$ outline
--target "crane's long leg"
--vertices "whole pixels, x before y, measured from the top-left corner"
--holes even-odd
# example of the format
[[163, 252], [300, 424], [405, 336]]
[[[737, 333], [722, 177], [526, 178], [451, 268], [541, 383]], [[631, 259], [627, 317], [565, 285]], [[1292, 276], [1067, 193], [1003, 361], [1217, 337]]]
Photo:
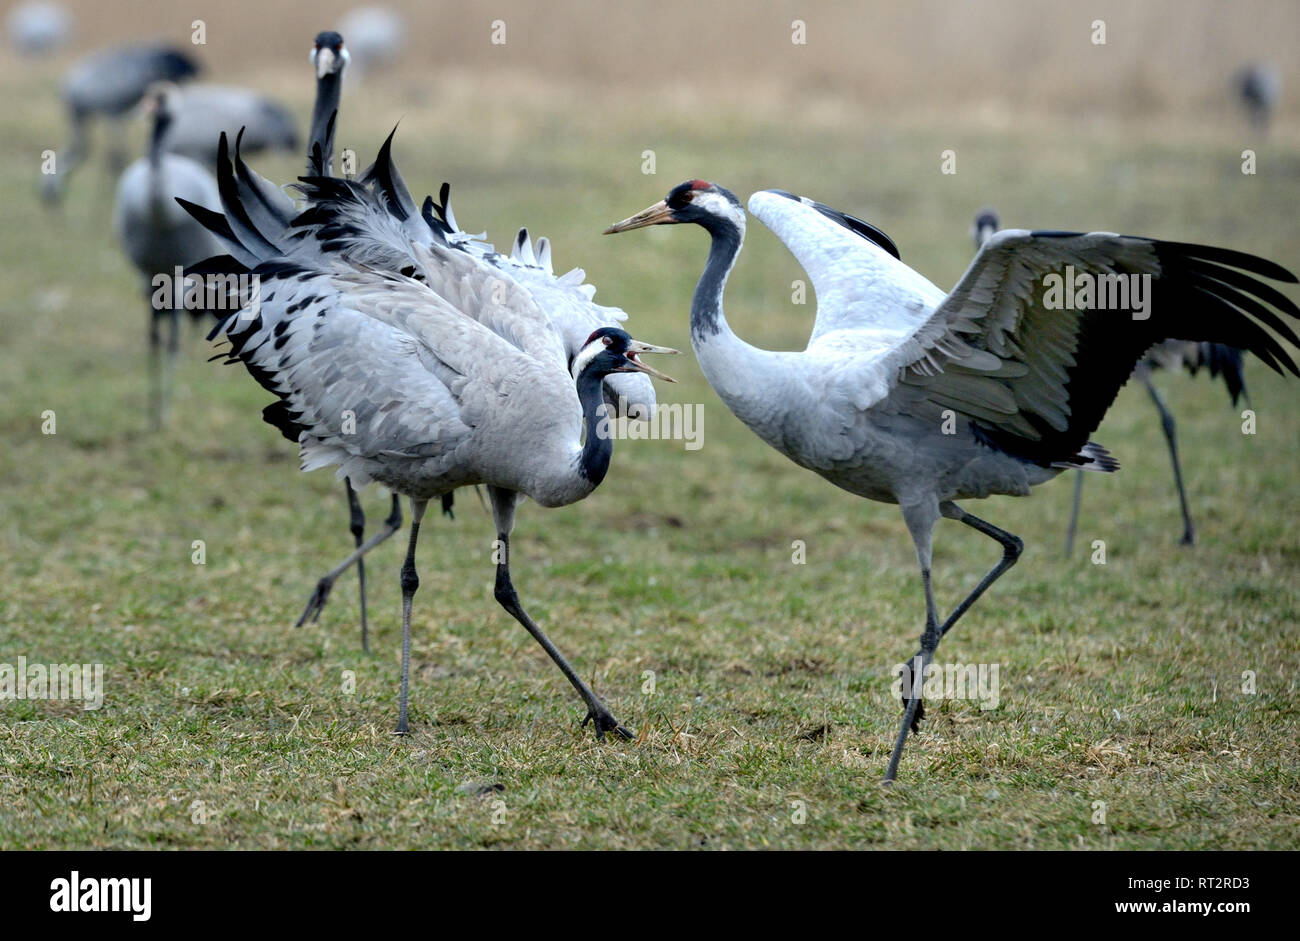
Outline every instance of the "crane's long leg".
[[1194, 527], [1191, 518], [1181, 470], [1176, 440], [1176, 423], [1172, 414], [1168, 409], [1146, 372], [1140, 372], [1139, 377], [1152, 399], [1160, 415], [1162, 427], [1168, 445], [1184, 523], [1184, 533], [1180, 543], [1184, 545], [1193, 545], [1195, 540]]
[[161, 430], [163, 420], [162, 409], [163, 393], [161, 324], [159, 314], [151, 306], [149, 316], [149, 368], [150, 401], [149, 406], [152, 430], [157, 431]]
[[1064, 553], [1066, 557], [1071, 555], [1077, 527], [1081, 504], [1081, 496], [1085, 474], [1084, 470], [1078, 469], [1075, 473], [1075, 484], [1070, 518], [1067, 530]]
[[926, 604], [926, 621], [921, 637], [922, 653], [903, 666], [904, 699], [906, 703], [903, 721], [898, 733], [884, 779], [887, 784], [896, 778], [898, 767], [909, 730], [915, 728], [917, 712], [920, 707], [920, 691], [940, 638], [938, 618], [932, 590], [931, 572], [933, 528], [939, 517], [937, 502], [927, 501], [922, 503], [902, 507], [904, 518], [914, 542], [920, 568]]
[[410, 624], [413, 598], [420, 583], [415, 567], [415, 554], [420, 526], [428, 501], [411, 498], [412, 519], [408, 549], [401, 571], [402, 609], [402, 637], [399, 712], [396, 734], [408, 734], [408, 711], [411, 632]]
[[56, 153], [55, 173], [46, 175], [42, 183], [42, 195], [49, 206], [58, 205], [66, 188], [68, 177], [84, 162], [88, 149], [88, 137], [85, 116], [70, 115], [71, 135], [68, 146], [62, 151]]
[[575, 689], [588, 707], [588, 711], [582, 722], [583, 727], [589, 722], [593, 722], [597, 738], [603, 738], [606, 731], [611, 731], [625, 739], [632, 739], [632, 734], [618, 722], [603, 703], [582, 680], [545, 634], [532, 620], [522, 607], [511, 580], [509, 568], [509, 533], [499, 532], [500, 545], [494, 594], [497, 600], [539, 643]]
[[158, 410], [158, 423], [160, 427], [167, 423], [172, 401], [179, 351], [179, 325], [180, 311], [173, 306], [166, 313], [169, 331], [166, 354], [162, 368], [162, 378], [160, 386], [160, 400]]
[[[365, 517], [355, 490], [352, 486], [349, 478], [345, 478], [345, 488], [350, 514], [350, 530], [354, 538], [354, 546], [359, 549], [363, 544]], [[365, 567], [364, 556], [359, 556], [356, 561], [359, 584], [361, 628], [361, 640], [363, 652], [369, 653]]]
[[[927, 624], [921, 639], [921, 648], [913, 657], [906, 668], [909, 672], [903, 679], [911, 681], [911, 696], [907, 698], [903, 721], [885, 778], [886, 782], [894, 780], [908, 730], [917, 731], [924, 714], [919, 690], [938, 643], [964, 614], [1001, 575], [1017, 561], [1023, 550], [1023, 542], [1018, 537], [968, 513], [952, 502], [945, 502], [937, 508], [945, 518], [957, 520], [998, 541], [1003, 547], [1003, 556], [938, 628], [932, 631], [932, 621], [936, 621], [929, 568], [933, 518], [926, 524], [926, 514], [921, 511], [904, 509], [904, 516], [917, 546], [927, 603]], [[910, 672], [919, 661], [921, 668], [919, 678]]]
[[127, 165], [126, 134], [126, 118], [112, 118], [106, 121], [106, 136], [108, 141], [107, 152], [107, 159], [110, 172], [114, 179], [118, 178]]
[[384, 522], [383, 529], [358, 547], [341, 562], [320, 579], [295, 627], [300, 627], [310, 618], [314, 623], [327, 601], [335, 580], [353, 564], [378, 545], [385, 541], [401, 528], [403, 522], [399, 498], [395, 492], [392, 496], [392, 509], [389, 516]]
[[1024, 544], [1020, 538], [964, 511], [954, 503], [949, 502], [941, 505], [941, 511], [946, 518], [961, 522], [999, 542], [1003, 547], [1003, 556], [940, 626], [940, 638], [946, 635], [958, 620], [999, 577], [1017, 561], [1023, 551]]

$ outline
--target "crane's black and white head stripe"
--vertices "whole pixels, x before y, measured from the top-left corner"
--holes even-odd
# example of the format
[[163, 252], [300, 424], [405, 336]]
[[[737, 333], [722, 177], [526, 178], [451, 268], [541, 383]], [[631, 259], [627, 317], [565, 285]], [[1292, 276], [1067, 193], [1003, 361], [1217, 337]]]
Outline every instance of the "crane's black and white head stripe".
[[976, 229], [989, 229], [993, 231], [997, 231], [1001, 228], [1000, 219], [998, 213], [994, 210], [990, 208], [984, 208], [975, 215], [974, 225]]
[[180, 88], [172, 81], [156, 81], [149, 86], [140, 105], [146, 116], [153, 122], [155, 136], [164, 135], [176, 117], [179, 106]]
[[671, 382], [676, 381], [643, 363], [636, 357], [641, 353], [677, 353], [673, 349], [652, 346], [633, 339], [626, 331], [615, 327], [601, 327], [592, 333], [572, 360], [571, 373], [576, 382], [587, 372], [594, 377], [602, 377], [613, 373], [628, 372], [642, 372]]
[[705, 224], [710, 218], [722, 220], [742, 230], [745, 225], [745, 213], [742, 205], [735, 195], [724, 187], [699, 179], [684, 182], [673, 189], [664, 200], [672, 213], [672, 221]]
[[696, 223], [714, 233], [730, 233], [734, 236], [743, 236], [746, 216], [742, 205], [733, 193], [723, 187], [697, 179], [684, 182], [673, 188], [664, 199], [639, 213], [607, 228], [604, 234], [613, 234], [652, 225], [667, 224]]
[[350, 60], [350, 54], [345, 47], [343, 38], [339, 33], [332, 31], [323, 31], [316, 36], [313, 47], [310, 52], [310, 60], [316, 68], [318, 78], [323, 78], [327, 75], [341, 72]]
[[990, 208], [984, 208], [977, 213], [974, 219], [972, 230], [972, 235], [977, 251], [994, 234], [1001, 229], [1000, 219], [996, 211]]

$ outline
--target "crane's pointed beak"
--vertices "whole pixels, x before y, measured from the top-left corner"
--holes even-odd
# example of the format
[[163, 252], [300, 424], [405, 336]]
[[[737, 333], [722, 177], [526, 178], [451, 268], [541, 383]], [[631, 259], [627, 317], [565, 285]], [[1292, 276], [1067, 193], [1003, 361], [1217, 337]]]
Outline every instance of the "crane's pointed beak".
[[614, 234], [656, 224], [669, 224], [677, 222], [666, 202], [663, 200], [622, 221], [609, 226], [602, 234]]
[[629, 366], [619, 371], [639, 371], [668, 382], [677, 382], [673, 378], [643, 363], [637, 358], [639, 354], [647, 353], [670, 354], [680, 354], [678, 350], [666, 347], [656, 346], [633, 340], [629, 343], [625, 358]]
[[314, 58], [318, 80], [323, 78], [328, 74], [335, 70], [335, 63], [336, 57], [334, 51], [327, 47], [322, 47], [317, 50]]

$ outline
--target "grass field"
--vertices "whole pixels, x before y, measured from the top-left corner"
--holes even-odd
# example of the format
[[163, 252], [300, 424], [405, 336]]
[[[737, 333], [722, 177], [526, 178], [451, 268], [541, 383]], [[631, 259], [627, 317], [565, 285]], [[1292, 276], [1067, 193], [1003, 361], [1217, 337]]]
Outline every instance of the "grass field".
[[[559, 511], [524, 505], [512, 545], [515, 582], [532, 613], [638, 739], [596, 743], [568, 684], [492, 597], [491, 522], [471, 492], [458, 494], [456, 519], [425, 518], [415, 610], [411, 736], [397, 739], [400, 536], [370, 556], [373, 656], [360, 653], [355, 578], [341, 579], [319, 625], [291, 628], [317, 577], [350, 549], [342, 490], [329, 473], [299, 474], [293, 448], [258, 417], [269, 397], [241, 371], [211, 364], [196, 331], [185, 344], [170, 429], [146, 432], [145, 305], [108, 228], [112, 184], [98, 161], [83, 170], [62, 212], [48, 214], [35, 198], [39, 151], [63, 139], [49, 75], [4, 67], [0, 323], [0, 661], [104, 663], [105, 703], [0, 702], [0, 848], [1297, 848], [1300, 829], [1300, 576], [1297, 384], [1247, 364], [1258, 433], [1247, 436], [1221, 385], [1179, 374], [1157, 377], [1175, 410], [1199, 546], [1186, 550], [1158, 418], [1140, 388], [1126, 388], [1097, 436], [1125, 466], [1120, 475], [1089, 477], [1075, 557], [1061, 557], [1072, 482], [1064, 477], [1023, 500], [995, 498], [966, 508], [1024, 537], [1027, 552], [943, 645], [940, 659], [1000, 665], [1001, 706], [936, 701], [892, 791], [879, 787], [901, 710], [891, 695], [892, 666], [913, 651], [925, 612], [910, 541], [897, 511], [838, 491], [761, 444], [717, 401], [688, 353], [665, 367], [682, 381], [660, 396], [704, 408], [702, 449], [671, 441], [619, 441], [607, 482], [586, 502]], [[558, 269], [581, 264], [639, 338], [688, 350], [687, 305], [707, 249], [703, 233], [659, 230], [602, 240], [598, 232], [690, 177], [714, 179], [743, 195], [771, 185], [809, 194], [881, 225], [916, 269], [948, 287], [970, 260], [969, 217], [992, 202], [1008, 225], [1113, 230], [1242, 248], [1300, 270], [1300, 137], [1292, 120], [1258, 142], [1232, 110], [1077, 115], [1054, 107], [889, 109], [867, 95], [705, 96], [648, 87], [504, 84], [459, 68], [438, 72], [437, 95], [402, 75], [373, 81], [345, 98], [341, 142], [367, 159], [399, 118], [396, 158], [413, 190], [434, 191], [447, 178], [460, 224], [505, 245], [519, 223], [553, 239]], [[802, 348], [814, 308], [790, 303], [798, 265], [755, 221], [726, 299], [732, 327], [760, 347]], [[951, 606], [998, 557], [990, 541], [948, 522], [936, 532], [935, 579], [940, 607]], [[301, 55], [290, 65], [228, 78], [275, 89], [307, 114], [311, 79]], [[255, 161], [265, 175], [289, 180], [299, 161], [283, 156]], [[386, 493], [362, 493], [373, 526], [387, 513]], [[1259, 173], [1242, 175], [1240, 152], [1258, 150]], [[939, 173], [944, 149], [957, 151], [958, 173]], [[1092, 540], [1106, 541], [1106, 565], [1089, 561]], [[57, 434], [40, 433], [45, 410], [56, 412]], [[206, 565], [192, 564], [193, 541], [205, 542]], [[792, 564], [793, 541], [806, 543], [806, 564]], [[643, 174], [644, 150], [655, 151], [656, 174]]]

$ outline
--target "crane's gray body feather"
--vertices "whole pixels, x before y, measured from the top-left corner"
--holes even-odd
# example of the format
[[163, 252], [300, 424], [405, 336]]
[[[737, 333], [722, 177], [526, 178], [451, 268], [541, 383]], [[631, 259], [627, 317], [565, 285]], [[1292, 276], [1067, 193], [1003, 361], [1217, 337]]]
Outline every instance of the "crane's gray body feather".
[[[582, 411], [560, 345], [539, 309], [528, 326], [518, 307], [504, 337], [489, 328], [420, 281], [380, 272], [338, 269], [332, 273], [303, 271], [263, 276], [260, 316], [249, 320], [229, 318], [222, 332], [238, 343], [249, 368], [269, 372], [298, 426], [303, 471], [331, 465], [360, 487], [374, 480], [416, 499], [428, 499], [464, 485], [484, 484], [523, 493], [550, 507], [581, 500], [593, 487], [574, 470], [581, 452]], [[439, 258], [430, 253], [428, 267], [455, 260], [444, 248]]]
[[[456, 293], [458, 282], [492, 287], [491, 302], [475, 307], [478, 316], [509, 320], [511, 303], [504, 302], [505, 295], [526, 300], [541, 311], [561, 339], [570, 362], [597, 328], [620, 325], [628, 317], [622, 309], [594, 304], [595, 286], [586, 283], [584, 270], [577, 267], [557, 277], [550, 267], [550, 245], [536, 253], [525, 229], [520, 231], [511, 255], [496, 252], [493, 246], [456, 228], [449, 207], [441, 207], [447, 220], [440, 225], [450, 231], [436, 229], [416, 206], [385, 145], [377, 161], [356, 181], [333, 181], [328, 184], [333, 212], [326, 224], [301, 220], [274, 243], [290, 258], [317, 263], [325, 254], [337, 252], [351, 263], [395, 272], [414, 267], [412, 245], [431, 248], [445, 244], [456, 252], [447, 256], [457, 274], [452, 280], [435, 270], [432, 276], [442, 279], [437, 291]], [[606, 401], [619, 413], [651, 419], [656, 402], [655, 390], [647, 375], [635, 373], [606, 376], [604, 383]], [[310, 181], [302, 187], [310, 203], [319, 190]]]

